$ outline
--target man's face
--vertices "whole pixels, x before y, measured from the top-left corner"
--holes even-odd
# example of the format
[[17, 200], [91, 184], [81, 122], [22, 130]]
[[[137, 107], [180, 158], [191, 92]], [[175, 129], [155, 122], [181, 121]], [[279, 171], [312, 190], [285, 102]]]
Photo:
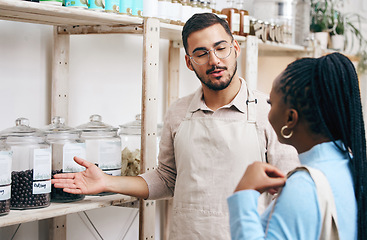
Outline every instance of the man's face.
[[207, 28], [190, 34], [187, 40], [187, 49], [190, 56], [195, 52], [199, 50], [211, 50], [222, 43], [227, 43], [232, 46], [230, 55], [223, 59], [217, 57], [214, 53], [214, 51], [209, 51], [209, 58], [208, 62], [202, 65], [197, 65], [187, 54], [185, 57], [187, 67], [195, 73], [202, 83], [211, 90], [219, 91], [225, 89], [231, 82], [233, 77], [236, 73], [237, 69], [237, 56], [241, 50], [236, 40], [232, 42], [232, 38], [226, 32], [220, 24], [216, 24]]

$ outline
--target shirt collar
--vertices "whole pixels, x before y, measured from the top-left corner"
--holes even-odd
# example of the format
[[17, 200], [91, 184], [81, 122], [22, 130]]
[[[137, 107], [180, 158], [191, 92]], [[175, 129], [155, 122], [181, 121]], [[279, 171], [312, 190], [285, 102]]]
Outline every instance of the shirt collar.
[[342, 141], [338, 140], [335, 143], [331, 141], [329, 142], [325, 142], [314, 146], [309, 150], [300, 154], [299, 155], [299, 159], [302, 165], [311, 165], [315, 162], [317, 162], [329, 159], [338, 160], [336, 159], [341, 159], [345, 157], [345, 153], [341, 153], [340, 149], [334, 144], [336, 143], [339, 147], [343, 146]]
[[[247, 111], [247, 107], [246, 103], [248, 95], [247, 90], [247, 84], [246, 84], [244, 79], [240, 78], [241, 82], [241, 86], [239, 91], [233, 100], [228, 104], [220, 108], [230, 108], [233, 106], [239, 111], [243, 113]], [[194, 94], [194, 96], [190, 105], [189, 110], [192, 114], [193, 113], [200, 110], [203, 111], [212, 111], [205, 103], [203, 96], [203, 91], [201, 86]]]

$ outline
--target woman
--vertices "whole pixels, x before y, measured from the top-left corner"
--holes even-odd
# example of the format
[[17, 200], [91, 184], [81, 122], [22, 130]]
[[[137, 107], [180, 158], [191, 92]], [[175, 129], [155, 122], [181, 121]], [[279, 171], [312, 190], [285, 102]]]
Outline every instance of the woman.
[[[336, 212], [334, 219], [336, 235], [330, 239], [367, 239], [367, 187], [365, 174], [367, 174], [366, 155], [366, 143], [358, 80], [353, 64], [344, 56], [338, 53], [334, 53], [317, 59], [311, 58], [300, 59], [290, 64], [277, 78], [273, 84], [269, 101], [271, 108], [268, 118], [277, 135], [280, 142], [294, 146], [298, 152], [301, 164], [320, 173], [331, 191], [329, 203], [335, 203]], [[285, 183], [286, 178], [279, 170], [267, 164], [256, 163], [249, 166], [237, 187], [234, 194], [228, 198], [232, 239], [326, 239], [324, 232], [325, 228], [331, 227], [332, 223], [322, 224], [326, 218], [322, 217], [324, 213], [321, 202], [322, 197], [315, 184], [320, 181], [308, 172], [300, 170], [292, 174]], [[257, 200], [260, 193], [267, 191], [274, 193], [284, 185], [276, 200], [260, 217], [257, 212]]]

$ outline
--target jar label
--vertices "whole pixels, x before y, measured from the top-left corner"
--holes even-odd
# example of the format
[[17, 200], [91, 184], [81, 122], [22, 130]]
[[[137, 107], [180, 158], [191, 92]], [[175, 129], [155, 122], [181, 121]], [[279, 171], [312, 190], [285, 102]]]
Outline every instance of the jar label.
[[98, 164], [99, 168], [104, 169], [102, 170], [109, 169], [116, 169], [121, 168], [121, 143], [116, 141], [101, 141], [99, 145], [99, 155]]
[[0, 201], [6, 200], [10, 199], [11, 195], [11, 185], [6, 185], [8, 186], [4, 186], [0, 187]]
[[77, 156], [81, 158], [86, 159], [86, 147], [85, 143], [68, 143], [63, 146], [63, 172], [80, 172], [85, 170], [85, 167], [81, 166], [74, 161], [74, 156]]
[[192, 9], [190, 5], [184, 5], [183, 7], [182, 5], [181, 12], [181, 20], [182, 22], [186, 22], [192, 15]]
[[232, 31], [235, 32], [239, 32], [240, 28], [240, 14], [238, 13], [234, 13], [232, 16]]
[[243, 32], [245, 33], [249, 33], [250, 31], [250, 20], [248, 15], [247, 15], [243, 17]]
[[117, 169], [119, 170], [103, 170], [103, 172], [109, 175], [114, 176], [121, 176], [121, 169]]
[[34, 166], [33, 179], [36, 180], [42, 180], [51, 179], [51, 149], [50, 147], [46, 149], [34, 149], [34, 157], [33, 155], [34, 163], [33, 161]]
[[158, 16], [163, 19], [168, 19], [169, 17], [169, 5], [170, 3], [166, 1], [159, 1], [158, 4]]
[[12, 159], [12, 152], [10, 151], [0, 151], [0, 186], [3, 185], [7, 185], [11, 183]]
[[50, 193], [51, 191], [51, 180], [46, 180], [48, 181], [37, 181], [33, 182], [33, 194], [41, 194]]

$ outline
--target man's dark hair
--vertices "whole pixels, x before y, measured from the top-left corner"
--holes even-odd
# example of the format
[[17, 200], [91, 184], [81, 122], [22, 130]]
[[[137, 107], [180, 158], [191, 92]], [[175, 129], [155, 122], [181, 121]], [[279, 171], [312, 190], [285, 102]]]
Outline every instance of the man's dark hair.
[[187, 40], [190, 34], [197, 31], [204, 29], [216, 24], [221, 24], [225, 30], [228, 34], [233, 40], [233, 36], [226, 20], [220, 18], [216, 15], [212, 13], [203, 13], [199, 14], [194, 14], [186, 23], [183, 28], [182, 33], [182, 39], [184, 47], [186, 54], [189, 54], [187, 48]]

